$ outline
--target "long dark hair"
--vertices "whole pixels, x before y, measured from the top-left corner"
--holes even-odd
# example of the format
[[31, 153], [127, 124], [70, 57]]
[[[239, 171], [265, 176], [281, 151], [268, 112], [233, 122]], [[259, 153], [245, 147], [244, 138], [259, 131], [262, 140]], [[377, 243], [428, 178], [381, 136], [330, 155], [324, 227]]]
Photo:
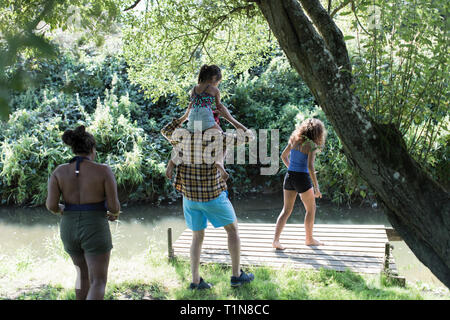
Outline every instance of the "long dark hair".
[[216, 76], [217, 81], [221, 80], [222, 79], [222, 75], [221, 70], [217, 65], [210, 65], [204, 64], [201, 68], [199, 72], [198, 79], [198, 83], [201, 83], [210, 80], [215, 76]]
[[66, 130], [62, 137], [63, 142], [71, 147], [74, 154], [89, 154], [96, 145], [95, 139], [94, 139], [93, 135], [85, 131], [85, 126], [81, 125], [74, 130]]

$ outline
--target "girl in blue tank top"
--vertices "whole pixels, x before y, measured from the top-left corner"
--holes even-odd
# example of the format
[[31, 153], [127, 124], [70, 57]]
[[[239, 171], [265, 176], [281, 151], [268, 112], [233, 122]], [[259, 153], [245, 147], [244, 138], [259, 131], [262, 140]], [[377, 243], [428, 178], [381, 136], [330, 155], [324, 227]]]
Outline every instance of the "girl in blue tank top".
[[323, 243], [313, 238], [313, 228], [316, 208], [315, 201], [316, 197], [322, 198], [319, 187], [314, 168], [314, 162], [317, 151], [324, 145], [326, 136], [326, 131], [322, 122], [317, 119], [306, 119], [291, 135], [288, 144], [282, 153], [281, 157], [288, 170], [285, 176], [283, 187], [284, 197], [284, 205], [277, 221], [272, 247], [281, 250], [285, 249], [279, 241], [281, 233], [293, 209], [297, 195], [299, 194], [306, 211], [304, 222], [305, 234], [305, 244], [309, 246], [314, 246], [323, 245]]
[[308, 154], [306, 154], [296, 149], [291, 149], [290, 151], [290, 155], [289, 160], [290, 158], [289, 164], [288, 171], [301, 172], [309, 173], [308, 172]]

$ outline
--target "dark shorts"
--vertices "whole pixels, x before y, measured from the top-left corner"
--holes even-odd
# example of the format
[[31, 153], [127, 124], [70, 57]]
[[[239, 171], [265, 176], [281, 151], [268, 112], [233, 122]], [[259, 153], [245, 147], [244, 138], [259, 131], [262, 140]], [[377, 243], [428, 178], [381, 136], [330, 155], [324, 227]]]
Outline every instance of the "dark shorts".
[[113, 248], [109, 225], [105, 211], [65, 211], [63, 214], [60, 225], [60, 234], [64, 247], [65, 251], [71, 255], [79, 255], [83, 254], [96, 255], [109, 252]]
[[285, 176], [284, 181], [283, 188], [286, 190], [293, 190], [297, 192], [298, 193], [303, 193], [307, 191], [311, 188], [313, 187], [311, 179], [309, 173], [303, 172], [288, 171]]

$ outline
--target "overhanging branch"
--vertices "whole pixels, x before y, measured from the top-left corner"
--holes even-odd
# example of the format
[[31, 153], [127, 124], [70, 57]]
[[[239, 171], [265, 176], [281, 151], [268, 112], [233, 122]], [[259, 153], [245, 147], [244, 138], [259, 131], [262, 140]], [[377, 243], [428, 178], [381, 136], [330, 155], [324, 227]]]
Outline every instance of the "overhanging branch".
[[127, 8], [123, 10], [125, 12], [133, 9], [142, 1], [140, 0], [136, 0], [132, 5]]
[[315, 26], [322, 36], [329, 50], [340, 68], [347, 70], [347, 72], [343, 72], [343, 78], [347, 83], [351, 83], [351, 66], [348, 53], [342, 33], [333, 20], [318, 0], [300, 0], [301, 4], [312, 20]]

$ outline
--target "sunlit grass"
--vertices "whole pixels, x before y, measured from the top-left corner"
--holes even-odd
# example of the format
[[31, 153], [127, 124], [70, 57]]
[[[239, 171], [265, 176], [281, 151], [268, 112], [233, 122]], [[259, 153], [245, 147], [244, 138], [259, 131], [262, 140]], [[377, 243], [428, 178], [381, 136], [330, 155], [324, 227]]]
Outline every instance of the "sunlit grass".
[[[212, 300], [216, 299], [235, 300], [247, 299], [274, 300], [301, 300], [305, 299], [314, 300], [367, 300], [372, 299], [393, 300], [450, 299], [449, 290], [435, 289], [429, 285], [408, 283], [405, 288], [389, 284], [382, 275], [362, 275], [351, 272], [338, 272], [330, 270], [296, 270], [288, 266], [280, 270], [267, 267], [245, 267], [244, 270], [255, 273], [255, 281], [240, 288], [231, 288], [230, 283], [231, 267], [215, 264], [205, 264], [200, 266], [200, 275], [208, 282], [213, 283], [213, 289], [205, 291], [192, 291], [188, 289], [191, 280], [189, 260], [181, 259], [168, 260], [166, 254], [158, 249], [156, 245], [150, 242], [146, 250], [128, 259], [116, 256], [113, 249], [111, 256], [105, 299], [112, 300], [173, 299], [195, 299]], [[47, 256], [39, 257], [26, 246], [11, 256], [0, 255], [0, 299], [63, 300], [75, 299], [74, 287], [76, 274], [70, 257], [64, 252], [61, 241], [58, 237], [59, 232], [55, 229], [55, 234], [45, 240]], [[112, 227], [113, 237], [121, 237]]]

